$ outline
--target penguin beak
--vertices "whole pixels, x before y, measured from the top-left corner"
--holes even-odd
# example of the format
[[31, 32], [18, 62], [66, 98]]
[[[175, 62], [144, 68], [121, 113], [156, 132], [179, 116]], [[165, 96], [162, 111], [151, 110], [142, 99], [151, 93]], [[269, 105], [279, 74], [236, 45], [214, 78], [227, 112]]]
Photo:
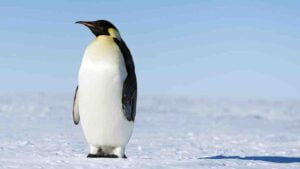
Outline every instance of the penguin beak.
[[95, 27], [94, 23], [89, 21], [78, 21], [74, 23], [78, 24], [82, 24], [90, 28], [91, 28]]

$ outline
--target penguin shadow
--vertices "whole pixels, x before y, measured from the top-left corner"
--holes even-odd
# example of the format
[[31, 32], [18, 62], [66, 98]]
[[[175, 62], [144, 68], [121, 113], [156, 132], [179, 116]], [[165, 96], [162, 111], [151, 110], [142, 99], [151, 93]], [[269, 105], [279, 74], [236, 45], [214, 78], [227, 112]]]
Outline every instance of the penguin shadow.
[[294, 157], [276, 156], [247, 156], [243, 157], [239, 156], [227, 156], [220, 155], [216, 156], [209, 157], [197, 158], [200, 159], [211, 159], [215, 160], [230, 159], [244, 160], [261, 161], [277, 163], [300, 163], [300, 157]]

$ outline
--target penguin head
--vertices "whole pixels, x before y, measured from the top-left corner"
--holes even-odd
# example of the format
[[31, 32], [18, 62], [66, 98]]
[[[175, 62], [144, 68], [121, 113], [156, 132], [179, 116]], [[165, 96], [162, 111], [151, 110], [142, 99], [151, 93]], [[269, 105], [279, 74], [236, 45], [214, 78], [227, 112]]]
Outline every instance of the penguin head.
[[121, 37], [119, 32], [117, 28], [110, 22], [106, 20], [99, 20], [95, 21], [78, 21], [74, 23], [82, 24], [88, 27], [96, 37], [103, 35], [107, 35], [117, 39], [121, 40]]

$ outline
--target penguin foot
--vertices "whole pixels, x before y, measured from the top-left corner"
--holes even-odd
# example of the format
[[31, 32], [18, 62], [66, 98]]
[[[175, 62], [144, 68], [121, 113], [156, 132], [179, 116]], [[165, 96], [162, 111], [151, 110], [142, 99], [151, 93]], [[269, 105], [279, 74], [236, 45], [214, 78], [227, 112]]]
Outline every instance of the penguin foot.
[[101, 157], [97, 154], [89, 154], [88, 153], [87, 158], [99, 158]]
[[127, 156], [124, 154], [122, 158], [127, 159]]
[[113, 154], [89, 154], [88, 153], [87, 158], [118, 158], [118, 156]]
[[104, 158], [118, 158], [118, 156], [114, 154], [107, 154], [102, 157]]

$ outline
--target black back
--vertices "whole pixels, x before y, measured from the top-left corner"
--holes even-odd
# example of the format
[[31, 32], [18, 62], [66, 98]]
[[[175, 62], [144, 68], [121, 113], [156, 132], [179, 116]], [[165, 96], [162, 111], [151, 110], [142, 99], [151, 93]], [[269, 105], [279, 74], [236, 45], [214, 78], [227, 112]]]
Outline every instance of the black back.
[[122, 99], [123, 109], [124, 114], [128, 121], [134, 121], [135, 119], [136, 112], [137, 92], [137, 81], [135, 72], [135, 68], [132, 56], [131, 55], [130, 51], [123, 40], [119, 40], [115, 38], [114, 39], [114, 40], [119, 47], [123, 55], [126, 66], [127, 73], [127, 77], [124, 82], [123, 87]]

